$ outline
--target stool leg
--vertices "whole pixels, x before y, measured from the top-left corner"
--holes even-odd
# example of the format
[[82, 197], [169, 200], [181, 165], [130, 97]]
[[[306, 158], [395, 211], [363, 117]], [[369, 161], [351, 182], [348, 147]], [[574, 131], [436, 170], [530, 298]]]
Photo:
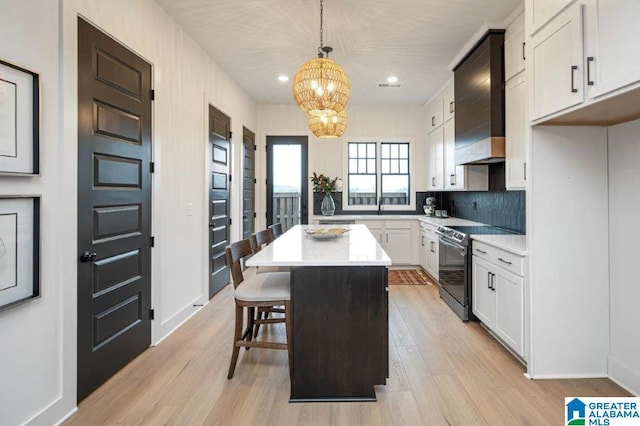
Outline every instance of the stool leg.
[[[257, 310], [257, 319], [266, 318], [265, 314], [264, 316], [263, 308], [260, 308], [260, 306]], [[256, 339], [259, 331], [260, 324], [256, 324], [254, 328], [255, 328], [253, 336]]]
[[233, 347], [232, 355], [228, 375], [228, 379], [232, 379], [234, 374], [235, 369], [239, 354], [240, 347], [236, 343], [241, 340], [242, 336], [242, 328], [244, 320], [244, 308], [240, 306], [236, 303], [235, 312], [235, 325]]
[[[256, 308], [252, 307], [249, 308], [248, 321], [248, 327], [249, 331], [247, 335], [247, 340], [248, 342], [252, 341], [252, 339], [254, 331], [256, 325], [255, 322]], [[246, 351], [250, 350], [250, 347], [245, 347]]]

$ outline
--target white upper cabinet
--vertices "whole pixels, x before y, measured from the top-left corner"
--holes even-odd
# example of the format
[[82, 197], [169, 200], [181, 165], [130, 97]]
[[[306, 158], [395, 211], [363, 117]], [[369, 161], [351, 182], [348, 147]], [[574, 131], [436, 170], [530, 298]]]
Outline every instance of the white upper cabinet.
[[535, 120], [581, 103], [584, 99], [583, 76], [583, 57], [582, 4], [576, 3], [553, 20], [532, 38], [531, 58], [528, 66], [532, 68], [533, 86], [531, 105], [531, 119]]
[[574, 0], [526, 0], [527, 10], [527, 34], [531, 35], [542, 27], [546, 23], [552, 19], [556, 14], [573, 1]]
[[443, 127], [441, 126], [434, 131], [427, 135], [427, 139], [429, 147], [429, 175], [428, 190], [433, 191], [444, 190], [444, 142]]
[[443, 123], [444, 112], [443, 107], [443, 98], [441, 97], [436, 99], [431, 103], [429, 104], [428, 111], [428, 131], [431, 132], [440, 127]]
[[456, 166], [454, 157], [455, 153], [455, 120], [451, 120], [445, 124], [443, 128], [444, 150], [445, 168], [444, 172], [445, 178], [445, 187], [449, 190], [459, 190], [464, 189], [464, 166]]
[[455, 117], [455, 95], [453, 82], [451, 82], [445, 90], [443, 99], [444, 105], [444, 122], [448, 121]]
[[520, 73], [515, 77], [506, 82], [505, 99], [506, 110], [505, 115], [506, 182], [507, 190], [526, 189], [526, 161], [528, 125], [527, 114], [527, 92], [526, 77], [525, 73]]
[[588, 0], [585, 13], [586, 49], [586, 69], [587, 91], [588, 98], [594, 98], [630, 84], [640, 81], [640, 0]]
[[525, 69], [525, 58], [526, 60], [525, 47], [524, 13], [522, 13], [510, 24], [505, 33], [505, 80], [507, 81], [511, 78]]

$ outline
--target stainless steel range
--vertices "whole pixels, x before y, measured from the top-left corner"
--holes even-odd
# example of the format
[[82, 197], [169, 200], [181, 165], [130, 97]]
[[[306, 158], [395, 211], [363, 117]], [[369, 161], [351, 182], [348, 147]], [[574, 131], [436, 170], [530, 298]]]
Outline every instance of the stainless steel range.
[[469, 235], [478, 234], [514, 234], [514, 232], [499, 228], [488, 226], [439, 226], [436, 232], [439, 236], [439, 272], [440, 296], [465, 322], [476, 319], [472, 313], [472, 296], [471, 292], [472, 284], [471, 240]]

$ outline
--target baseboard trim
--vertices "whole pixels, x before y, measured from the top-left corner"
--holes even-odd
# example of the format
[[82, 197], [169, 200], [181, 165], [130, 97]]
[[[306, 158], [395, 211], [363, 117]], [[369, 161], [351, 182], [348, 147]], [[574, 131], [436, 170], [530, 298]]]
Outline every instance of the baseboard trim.
[[640, 372], [635, 371], [623, 363], [619, 361], [613, 356], [608, 356], [608, 373], [610, 380], [617, 384], [635, 396], [640, 396]]
[[63, 417], [56, 423], [55, 422], [55, 426], [58, 426], [62, 424], [72, 416], [78, 411], [78, 407], [76, 406]]
[[529, 374], [529, 378], [535, 380], [560, 379], [580, 379], [603, 378], [609, 378], [607, 373], [592, 373], [588, 374]]
[[152, 342], [151, 346], [156, 346], [159, 344], [203, 308], [208, 302], [201, 306], [194, 306], [200, 298], [200, 296], [188, 304], [182, 309], [175, 314], [171, 316], [171, 318], [160, 325], [161, 331], [167, 327], [168, 331], [159, 333], [162, 335]]

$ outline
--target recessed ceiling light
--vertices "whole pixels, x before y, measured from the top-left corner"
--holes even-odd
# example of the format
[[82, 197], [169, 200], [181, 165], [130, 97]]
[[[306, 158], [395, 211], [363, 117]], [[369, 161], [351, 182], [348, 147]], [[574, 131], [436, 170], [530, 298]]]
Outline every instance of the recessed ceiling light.
[[285, 82], [289, 81], [289, 77], [285, 75], [281, 75], [277, 77], [280, 82]]
[[394, 76], [391, 76], [387, 78], [387, 82], [391, 83], [395, 83], [398, 82], [398, 77]]

